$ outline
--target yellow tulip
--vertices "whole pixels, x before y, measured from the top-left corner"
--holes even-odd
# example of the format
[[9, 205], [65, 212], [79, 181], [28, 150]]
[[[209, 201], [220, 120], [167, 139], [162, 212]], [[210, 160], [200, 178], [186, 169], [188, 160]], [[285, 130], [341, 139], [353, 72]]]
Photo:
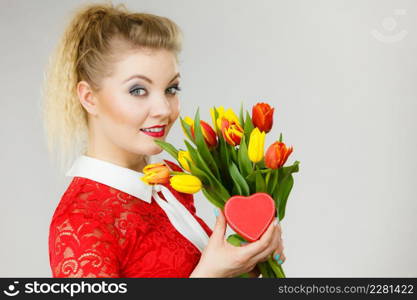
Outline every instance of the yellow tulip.
[[[184, 122], [190, 126], [191, 129], [194, 125], [194, 121], [191, 117], [187, 116], [183, 119], [184, 121]], [[181, 123], [181, 125], [184, 133], [187, 137], [187, 134], [184, 127], [182, 125]]]
[[190, 155], [189, 151], [184, 151], [180, 150], [179, 152], [178, 150], [178, 160], [182, 167], [189, 172], [191, 172], [189, 164], [192, 163], [192, 159]]
[[265, 137], [266, 133], [263, 131], [261, 132], [257, 127], [252, 130], [250, 137], [248, 149], [248, 154], [249, 158], [252, 162], [256, 163], [262, 160], [264, 153], [264, 147]]
[[224, 113], [224, 108], [225, 107], [221, 106], [214, 109], [218, 112], [218, 117], [219, 118], [215, 119], [215, 112], [213, 108], [210, 109], [210, 112], [214, 129], [218, 135], [221, 135], [221, 126], [218, 126], [218, 121]]
[[187, 116], [182, 120], [186, 121], [184, 122], [190, 126], [193, 126], [194, 122], [194, 121], [191, 117]]
[[183, 193], [192, 194], [196, 193], [201, 190], [202, 186], [202, 183], [198, 177], [192, 175], [186, 174], [184, 175], [175, 175], [170, 178], [170, 183], [173, 188], [178, 191]]
[[241, 125], [237, 116], [232, 109], [230, 109], [230, 108], [223, 112], [222, 110], [219, 114], [217, 121], [217, 124], [218, 128], [222, 129], [222, 120], [223, 118], [227, 119], [229, 123], [236, 124], [236, 126], [241, 127]]
[[[210, 109], [212, 119], [217, 135], [222, 136], [226, 141], [228, 143], [233, 146], [239, 145], [244, 132], [244, 131], [239, 121], [239, 119], [232, 109], [224, 110], [224, 106], [221, 106], [215, 109]], [[217, 120], [215, 117], [215, 110], [218, 114]]]
[[169, 181], [170, 171], [168, 167], [165, 164], [161, 163], [157, 163], [153, 164], [149, 164], [143, 168], [143, 170], [144, 176], [140, 178], [142, 181], [150, 185], [157, 184], [161, 184], [168, 183]]

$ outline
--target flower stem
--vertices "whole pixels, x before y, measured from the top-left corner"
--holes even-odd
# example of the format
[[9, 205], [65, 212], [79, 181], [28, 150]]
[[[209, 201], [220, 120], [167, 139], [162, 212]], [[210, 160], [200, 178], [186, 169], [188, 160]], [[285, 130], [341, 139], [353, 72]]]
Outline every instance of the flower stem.
[[286, 278], [286, 277], [281, 265], [280, 265], [270, 256], [267, 261], [269, 265], [272, 269], [278, 278]]

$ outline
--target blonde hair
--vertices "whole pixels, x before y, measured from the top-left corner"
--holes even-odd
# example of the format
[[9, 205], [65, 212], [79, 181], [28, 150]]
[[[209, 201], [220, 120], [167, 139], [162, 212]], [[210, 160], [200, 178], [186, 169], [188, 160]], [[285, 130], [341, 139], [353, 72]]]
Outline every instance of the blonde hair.
[[[105, 76], [111, 76], [111, 65], [124, 50], [139, 48], [158, 49], [167, 49], [174, 53], [178, 63], [178, 55], [181, 50], [182, 40], [182, 33], [179, 27], [170, 19], [148, 13], [136, 13], [128, 11], [124, 4], [114, 5], [110, 2], [102, 4], [89, 4], [81, 6], [76, 10], [54, 52], [50, 57], [44, 78], [42, 110], [48, 150], [53, 157], [58, 160], [61, 171], [67, 168], [77, 156], [86, 151], [88, 139], [88, 114], [79, 101], [76, 88], [78, 82], [84, 80], [89, 83], [93, 90], [100, 90], [100, 80]], [[150, 158], [147, 155], [144, 159], [148, 162]]]

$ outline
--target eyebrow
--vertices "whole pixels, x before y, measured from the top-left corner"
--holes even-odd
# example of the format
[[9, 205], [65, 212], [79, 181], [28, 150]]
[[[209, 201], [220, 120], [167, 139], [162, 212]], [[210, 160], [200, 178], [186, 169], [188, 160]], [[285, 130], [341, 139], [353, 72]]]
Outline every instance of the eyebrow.
[[[130, 77], [123, 81], [123, 83], [124, 83], [134, 78], [139, 78], [144, 80], [150, 83], [151, 84], [153, 84], [153, 81], [147, 77], [143, 75], [139, 74], [137, 74], [130, 76]], [[177, 73], [169, 82], [170, 83], [176, 79], [177, 77], [181, 77], [180, 74], [181, 73]]]

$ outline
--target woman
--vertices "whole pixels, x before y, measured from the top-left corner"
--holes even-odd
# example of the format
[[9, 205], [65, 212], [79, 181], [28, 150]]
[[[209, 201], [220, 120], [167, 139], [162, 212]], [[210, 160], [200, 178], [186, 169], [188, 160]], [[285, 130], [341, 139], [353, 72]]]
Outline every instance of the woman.
[[91, 4], [79, 8], [75, 13], [50, 62], [46, 78], [44, 115], [50, 150], [58, 154], [63, 165], [78, 155], [66, 175], [74, 177], [58, 204], [50, 223], [49, 242], [50, 263], [53, 277], [235, 277], [248, 271], [255, 277], [260, 274], [255, 267], [256, 263], [266, 260], [272, 253], [281, 263], [285, 260], [279, 223], [273, 222], [260, 240], [240, 247], [231, 246], [225, 239], [226, 221], [220, 210], [213, 231], [197, 216], [192, 195], [177, 192], [168, 185], [155, 190], [141, 181], [142, 170], [150, 161], [151, 156], [159, 153], [163, 150], [152, 141], [156, 138], [164, 140], [179, 114], [180, 107], [178, 94], [180, 78], [178, 70], [178, 57], [181, 47], [181, 31], [170, 19], [150, 14], [129, 12], [123, 5]]

